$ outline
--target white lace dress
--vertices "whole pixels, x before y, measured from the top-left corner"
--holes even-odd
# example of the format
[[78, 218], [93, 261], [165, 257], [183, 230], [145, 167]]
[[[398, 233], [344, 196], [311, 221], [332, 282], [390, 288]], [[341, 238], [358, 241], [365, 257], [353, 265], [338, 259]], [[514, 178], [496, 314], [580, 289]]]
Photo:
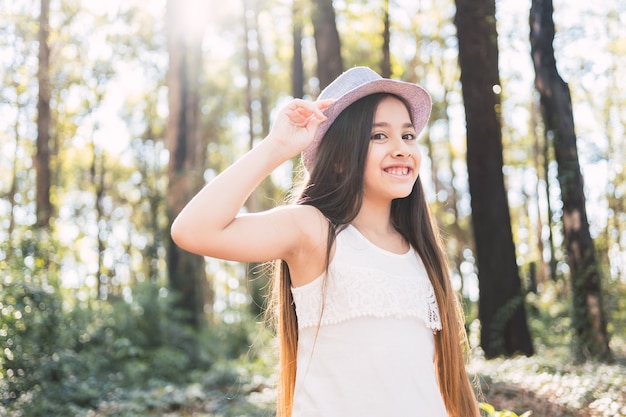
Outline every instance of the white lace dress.
[[296, 384], [294, 398], [293, 417], [446, 417], [447, 413], [437, 383], [434, 368], [434, 345], [433, 332], [441, 329], [440, 318], [434, 293], [421, 260], [413, 249], [404, 254], [397, 254], [381, 249], [369, 241], [352, 225], [337, 235], [336, 251], [329, 267], [328, 276], [323, 275], [307, 285], [292, 289], [297, 312], [299, 333]]

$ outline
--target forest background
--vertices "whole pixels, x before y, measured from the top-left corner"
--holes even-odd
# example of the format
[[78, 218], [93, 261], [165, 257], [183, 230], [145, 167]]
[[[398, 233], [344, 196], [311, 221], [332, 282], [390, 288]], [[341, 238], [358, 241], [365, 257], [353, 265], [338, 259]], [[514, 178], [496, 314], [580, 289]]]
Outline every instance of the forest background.
[[[154, 415], [268, 416], [272, 414], [274, 357], [272, 331], [262, 324], [261, 316], [268, 270], [264, 265], [245, 265], [191, 256], [172, 246], [168, 233], [172, 219], [194, 192], [266, 135], [276, 108], [293, 96], [312, 98], [341, 71], [356, 65], [368, 65], [384, 75], [421, 84], [433, 95], [433, 116], [421, 140], [425, 157], [421, 174], [448, 251], [454, 284], [464, 300], [471, 346], [470, 373], [478, 377], [485, 415], [505, 415], [488, 405], [541, 416], [626, 416], [626, 267], [624, 133], [626, 126], [626, 5], [616, 0], [595, 3], [554, 1], [555, 36], [531, 47], [529, 13], [552, 8], [548, 1], [319, 0], [168, 1], [0, 0], [0, 416], [131, 416]], [[279, 168], [246, 203], [246, 211], [265, 210], [284, 200], [295, 178], [302, 174], [297, 159]], [[559, 109], [575, 123], [574, 150], [568, 148], [568, 164], [559, 159], [564, 129], [551, 125], [549, 92], [564, 88], [572, 100]], [[554, 51], [557, 71], [568, 84], [542, 85], [539, 45]], [[578, 181], [584, 193], [571, 221], [572, 184]], [[591, 244], [590, 255], [575, 263], [577, 243]], [[471, 128], [494, 125], [485, 143]], [[477, 165], [494, 168], [480, 187]]]

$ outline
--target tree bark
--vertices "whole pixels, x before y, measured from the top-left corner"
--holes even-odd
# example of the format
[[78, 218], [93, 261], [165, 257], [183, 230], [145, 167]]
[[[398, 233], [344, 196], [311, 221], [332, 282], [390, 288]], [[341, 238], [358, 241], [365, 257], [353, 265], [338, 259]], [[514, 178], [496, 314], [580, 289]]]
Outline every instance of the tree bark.
[[467, 160], [472, 212], [472, 222], [475, 239], [480, 292], [479, 313], [481, 324], [481, 345], [488, 358], [502, 355], [509, 356], [518, 353], [532, 355], [533, 350], [525, 314], [524, 297], [521, 286], [511, 228], [510, 215], [502, 170], [503, 164], [500, 112], [498, 57], [498, 51], [494, 0], [456, 0], [457, 11], [455, 19], [459, 44], [459, 62], [467, 128]]
[[[15, 209], [17, 206], [16, 196], [18, 192], [18, 167], [19, 153], [15, 152], [13, 156], [11, 174], [10, 187], [6, 195], [9, 204], [8, 217], [7, 237], [5, 242], [6, 244], [6, 254], [5, 256], [7, 260], [12, 259], [15, 250], [14, 233], [16, 222]], [[19, 117], [22, 110], [21, 105], [19, 100], [15, 100], [14, 106], [16, 110], [17, 116], [13, 127], [15, 140], [15, 149], [19, 149], [21, 145], [19, 123]]]
[[[535, 229], [536, 233], [537, 247], [537, 258], [540, 265], [539, 277], [541, 282], [550, 279], [556, 282], [557, 276], [557, 265], [553, 232], [553, 212], [551, 202], [550, 182], [548, 178], [550, 158], [550, 145], [546, 137], [541, 135], [538, 128], [540, 115], [540, 109], [538, 103], [531, 106], [531, 120], [533, 143], [534, 164], [537, 174], [536, 197], [538, 202], [542, 194], [546, 200], [546, 213], [543, 221], [539, 203], [536, 208], [536, 214], [537, 220]], [[549, 253], [550, 258], [548, 262], [544, 262], [544, 248], [545, 250], [543, 235], [544, 223], [548, 231], [548, 236], [547, 240]], [[546, 186], [541, 187], [541, 179]]]
[[314, 30], [314, 36], [317, 55], [317, 72], [320, 90], [324, 88], [343, 72], [343, 63], [340, 50], [340, 41], [335, 19], [335, 12], [333, 7], [332, 0], [316, 0], [312, 2], [312, 19]]
[[303, 98], [304, 94], [304, 66], [302, 52], [303, 26], [302, 4], [302, 0], [294, 0], [292, 7], [292, 31], [293, 47], [292, 70], [292, 94], [294, 98]]
[[384, 0], [383, 5], [383, 27], [382, 40], [383, 38], [382, 51], [383, 55], [381, 65], [381, 76], [384, 78], [391, 78], [392, 72], [391, 66], [390, 43], [390, 27], [389, 4], [389, 0]]
[[246, 84], [245, 94], [246, 98], [246, 112], [248, 116], [248, 149], [252, 149], [254, 144], [254, 121], [253, 102], [252, 83], [253, 85], [252, 55], [250, 49], [250, 35], [251, 29], [249, 23], [250, 15], [253, 11], [250, 4], [250, 0], [243, 0], [243, 19], [244, 39], [243, 48], [245, 64]]
[[[264, 49], [264, 43], [263, 32], [259, 26], [259, 19], [260, 11], [257, 4], [254, 15], [254, 29], [256, 33], [258, 42], [257, 55], [258, 64], [257, 77], [261, 86], [268, 85], [270, 81], [267, 79], [268, 73], [268, 64]], [[271, 125], [270, 114], [271, 110], [270, 105], [270, 91], [266, 88], [262, 88], [258, 91], [260, 103], [260, 107], [261, 131], [259, 136], [262, 138], [266, 137], [269, 133]]]
[[571, 98], [569, 88], [557, 72], [553, 43], [555, 32], [552, 0], [532, 0], [530, 15], [530, 31], [531, 53], [536, 75], [535, 86], [540, 95], [540, 102], [544, 123], [545, 134], [552, 138], [563, 205], [562, 218], [564, 237], [564, 245], [570, 272], [573, 302], [573, 324], [577, 340], [575, 353], [578, 360], [591, 358], [605, 360], [611, 357], [605, 318], [602, 305], [600, 267], [598, 263], [594, 243], [590, 235], [582, 177], [578, 157]]
[[50, 0], [41, 0], [41, 6], [38, 37], [39, 41], [39, 53], [38, 82], [39, 88], [37, 110], [38, 114], [37, 127], [36, 154], [34, 160], [36, 175], [36, 222], [38, 227], [45, 228], [49, 227], [53, 209], [50, 198], [51, 179], [50, 160], [50, 139], [51, 111], [50, 106], [51, 90], [49, 72], [49, 58], [50, 52], [48, 43], [49, 29], [49, 14]]
[[94, 186], [95, 198], [94, 205], [96, 213], [96, 223], [98, 232], [96, 237], [97, 245], [97, 259], [96, 282], [96, 299], [107, 300], [108, 288], [107, 275], [104, 270], [104, 262], [105, 240], [106, 231], [101, 227], [106, 223], [103, 200], [105, 193], [105, 170], [104, 155], [102, 151], [97, 148], [95, 142], [92, 142], [92, 160], [90, 170], [91, 181]]
[[[168, 0], [167, 5], [169, 68], [167, 78], [169, 93], [169, 116], [167, 126], [166, 139], [169, 152], [167, 204], [170, 223], [199, 189], [202, 184], [206, 149], [202, 142], [199, 130], [200, 126], [199, 111], [199, 79], [201, 67], [201, 39], [192, 36], [191, 31], [185, 32], [180, 15], [187, 2], [178, 0]], [[180, 297], [178, 305], [182, 310], [187, 312], [187, 322], [198, 328], [204, 321], [204, 308], [207, 283], [204, 265], [204, 258], [189, 253], [179, 248], [169, 239], [168, 266], [170, 287]]]

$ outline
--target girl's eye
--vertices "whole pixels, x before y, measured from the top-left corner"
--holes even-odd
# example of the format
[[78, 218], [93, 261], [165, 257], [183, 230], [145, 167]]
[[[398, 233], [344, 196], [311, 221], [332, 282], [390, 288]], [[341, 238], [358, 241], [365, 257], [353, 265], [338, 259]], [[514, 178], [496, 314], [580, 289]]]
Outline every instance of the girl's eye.
[[370, 139], [373, 140], [381, 140], [386, 138], [385, 134], [381, 133], [373, 133]]
[[403, 140], [414, 140], [416, 139], [416, 135], [412, 133], [407, 133], [403, 135]]

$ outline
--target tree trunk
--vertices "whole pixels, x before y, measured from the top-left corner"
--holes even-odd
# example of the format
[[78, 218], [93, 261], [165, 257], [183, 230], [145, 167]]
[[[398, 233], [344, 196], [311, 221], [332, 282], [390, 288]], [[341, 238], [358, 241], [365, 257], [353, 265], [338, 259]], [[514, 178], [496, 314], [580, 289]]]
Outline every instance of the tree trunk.
[[[8, 217], [8, 225], [6, 233], [5, 250], [6, 250], [5, 259], [10, 260], [12, 259], [16, 245], [14, 241], [14, 233], [16, 222], [15, 216], [17, 204], [16, 197], [18, 190], [18, 167], [19, 153], [15, 152], [13, 156], [11, 174], [10, 187], [6, 195], [9, 204]], [[20, 149], [21, 144], [19, 126], [19, 117], [22, 110], [21, 105], [19, 100], [15, 100], [14, 107], [16, 110], [17, 116], [13, 127], [15, 140], [15, 149]]]
[[[166, 137], [169, 152], [167, 205], [170, 223], [198, 190], [202, 183], [206, 148], [202, 142], [199, 130], [199, 78], [201, 67], [201, 39], [194, 37], [190, 31], [185, 32], [181, 17], [186, 1], [168, 0], [167, 5], [169, 65], [167, 80], [169, 92], [169, 114]], [[204, 320], [205, 293], [207, 284], [203, 258], [179, 249], [170, 239], [168, 258], [169, 283], [172, 289], [180, 298], [178, 306], [189, 314], [186, 318], [189, 324], [198, 327]]]
[[37, 110], [38, 114], [37, 127], [36, 154], [34, 160], [36, 175], [36, 218], [37, 226], [43, 228], [49, 228], [52, 213], [52, 206], [50, 198], [51, 179], [50, 160], [50, 134], [51, 116], [50, 103], [51, 91], [49, 73], [49, 47], [48, 43], [49, 27], [49, 12], [50, 0], [40, 0], [41, 8], [39, 22], [39, 55], [38, 82], [39, 88]]
[[383, 56], [381, 64], [381, 76], [384, 78], [391, 78], [392, 72], [391, 68], [390, 47], [390, 27], [389, 4], [389, 0], [384, 0], [383, 5], [383, 31], [382, 36], [383, 40], [382, 49]]
[[586, 213], [583, 181], [578, 158], [570, 92], [568, 86], [558, 74], [553, 46], [555, 32], [552, 0], [533, 0], [530, 13], [530, 31], [531, 53], [536, 75], [535, 85], [540, 95], [540, 101], [546, 135], [552, 138], [563, 205], [562, 216], [565, 250], [570, 271], [573, 301], [573, 323], [577, 339], [575, 354], [579, 360], [590, 358], [605, 360], [611, 357], [605, 318], [602, 305], [600, 267], [597, 261], [594, 243], [591, 237]]
[[101, 229], [106, 222], [103, 202], [105, 187], [105, 172], [104, 155], [102, 151], [97, 148], [95, 142], [92, 142], [92, 160], [90, 170], [91, 181], [94, 186], [95, 198], [94, 205], [96, 213], [96, 224], [98, 233], [96, 237], [97, 243], [97, 270], [95, 275], [97, 284], [96, 299], [107, 300], [108, 288], [107, 275], [104, 270], [104, 262], [105, 240], [106, 230]]
[[[536, 211], [537, 220], [535, 229], [537, 242], [537, 258], [540, 265], [539, 277], [543, 281], [551, 280], [556, 281], [557, 277], [557, 265], [554, 242], [553, 231], [553, 213], [550, 195], [549, 166], [550, 158], [548, 138], [540, 135], [538, 129], [540, 108], [534, 103], [530, 109], [531, 117], [532, 135], [534, 140], [533, 144], [534, 164], [537, 174], [536, 197], [538, 202], [542, 193], [546, 200], [546, 214], [543, 221], [539, 203], [537, 204]], [[544, 262], [544, 240], [543, 236], [544, 222], [548, 230], [548, 248], [550, 258], [548, 262]], [[545, 187], [540, 187], [541, 180], [543, 180]]]
[[302, 0], [294, 0], [292, 8], [292, 31], [293, 47], [292, 70], [292, 94], [294, 98], [303, 98], [304, 94], [304, 66], [302, 52], [303, 26]]
[[[268, 72], [267, 56], [266, 58], [263, 47], [264, 43], [263, 32], [259, 27], [259, 16], [260, 12], [257, 8], [255, 11], [254, 27], [257, 34], [258, 45], [257, 54], [258, 64], [257, 77], [261, 86], [270, 84], [267, 78]], [[270, 90], [266, 88], [261, 88], [259, 91], [261, 127], [260, 137], [262, 138], [266, 137], [269, 133], [271, 125], [270, 114], [271, 110], [270, 105]]]
[[252, 58], [250, 48], [250, 35], [249, 14], [253, 11], [250, 6], [250, 0], [244, 0], [243, 5], [243, 21], [244, 37], [243, 48], [245, 64], [246, 84], [245, 94], [246, 98], [246, 112], [248, 116], [248, 149], [252, 149], [254, 144], [254, 124], [253, 99], [252, 87], [253, 81]]
[[517, 353], [532, 355], [533, 350], [525, 314], [524, 297], [521, 286], [511, 228], [510, 215], [502, 170], [503, 162], [500, 117], [500, 98], [497, 89], [500, 85], [498, 67], [498, 52], [494, 0], [456, 0], [457, 11], [455, 19], [459, 44], [459, 61], [467, 128], [467, 160], [472, 212], [472, 224], [475, 238], [480, 291], [479, 316], [481, 323], [481, 345], [488, 358], [503, 355], [508, 356]]
[[340, 50], [340, 41], [335, 19], [335, 12], [333, 7], [332, 0], [316, 0], [312, 2], [312, 19], [314, 30], [314, 36], [317, 55], [317, 72], [320, 90], [324, 88], [343, 72], [343, 63]]

